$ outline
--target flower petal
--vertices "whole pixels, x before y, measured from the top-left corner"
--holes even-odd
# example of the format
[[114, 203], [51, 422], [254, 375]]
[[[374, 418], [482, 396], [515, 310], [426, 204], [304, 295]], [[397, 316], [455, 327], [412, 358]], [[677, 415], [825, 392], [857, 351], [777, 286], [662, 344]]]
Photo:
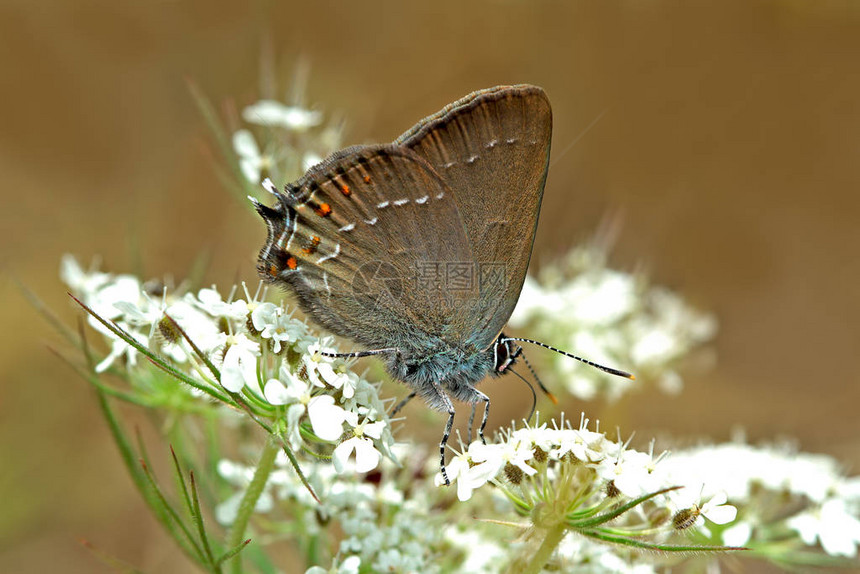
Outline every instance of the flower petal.
[[343, 433], [343, 423], [346, 417], [345, 415], [346, 411], [340, 407], [334, 404], [334, 397], [327, 395], [320, 395], [311, 399], [308, 405], [308, 412], [314, 433], [321, 439], [331, 441], [337, 440]]
[[368, 472], [374, 469], [378, 465], [380, 458], [380, 453], [375, 449], [372, 441], [369, 438], [360, 439], [355, 447], [356, 459], [356, 471], [360, 473]]
[[332, 459], [336, 472], [341, 473], [345, 471], [349, 458], [355, 448], [357, 443], [360, 439], [354, 437], [347, 440], [338, 445], [333, 452]]
[[730, 505], [722, 505], [711, 508], [704, 514], [709, 520], [717, 524], [726, 524], [731, 522], [737, 517], [737, 508]]
[[237, 154], [244, 159], [252, 159], [255, 161], [259, 161], [260, 155], [259, 148], [252, 134], [249, 130], [242, 129], [233, 134], [233, 147]]
[[278, 379], [271, 379], [265, 384], [264, 395], [268, 402], [273, 405], [280, 405], [287, 404], [292, 397], [285, 386]]

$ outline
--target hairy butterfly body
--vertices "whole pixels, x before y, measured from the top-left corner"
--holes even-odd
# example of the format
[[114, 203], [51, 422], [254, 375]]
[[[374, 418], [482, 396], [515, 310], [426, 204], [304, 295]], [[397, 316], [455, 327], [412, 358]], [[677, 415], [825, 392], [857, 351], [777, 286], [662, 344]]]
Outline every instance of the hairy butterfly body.
[[454, 409], [451, 398], [474, 405], [484, 403], [483, 431], [490, 400], [474, 386], [487, 375], [502, 375], [523, 351], [501, 333], [519, 297], [530, 258], [548, 166], [552, 123], [550, 103], [539, 87], [518, 84], [477, 91], [424, 119], [390, 144], [351, 147], [335, 153], [281, 192], [267, 185], [278, 201], [272, 208], [256, 202], [256, 208], [268, 226], [268, 239], [259, 256], [259, 271], [267, 281], [284, 286], [295, 294], [302, 309], [326, 330], [353, 340], [368, 350], [352, 356], [380, 355], [392, 377], [401, 381], [434, 408], [450, 414], [441, 446], [445, 482], [444, 449], [453, 421]]

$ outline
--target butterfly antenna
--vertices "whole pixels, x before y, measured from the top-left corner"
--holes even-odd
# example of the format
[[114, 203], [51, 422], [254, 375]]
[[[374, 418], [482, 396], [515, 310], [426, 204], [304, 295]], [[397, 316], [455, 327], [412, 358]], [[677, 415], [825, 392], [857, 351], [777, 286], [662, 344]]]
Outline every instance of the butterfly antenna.
[[509, 341], [530, 343], [550, 350], [565, 356], [569, 357], [610, 374], [633, 380], [635, 380], [635, 376], [631, 373], [599, 364], [556, 348], [538, 341], [522, 338], [517, 338], [507, 337], [500, 342], [505, 342]]
[[508, 367], [507, 372], [511, 372], [523, 381], [529, 388], [532, 394], [533, 402], [531, 410], [527, 420], [531, 420], [536, 410], [536, 401], [537, 403], [536, 393], [532, 384], [526, 379], [518, 373], [512, 369], [513, 368]]
[[550, 392], [545, 386], [528, 360], [524, 353], [521, 352], [520, 355], [540, 388], [548, 397], [554, 404], [559, 404], [557, 397]]

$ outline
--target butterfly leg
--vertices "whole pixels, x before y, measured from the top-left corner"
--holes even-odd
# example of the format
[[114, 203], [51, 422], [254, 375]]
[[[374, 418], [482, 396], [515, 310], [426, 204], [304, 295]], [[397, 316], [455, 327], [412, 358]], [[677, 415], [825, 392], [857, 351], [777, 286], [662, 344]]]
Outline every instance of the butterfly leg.
[[[487, 423], [490, 403], [490, 400], [488, 396], [476, 390], [476, 397], [478, 401], [484, 401], [485, 406], [481, 424], [478, 431], [478, 435], [482, 443], [487, 444], [484, 435], [484, 430]], [[471, 444], [473, 435], [474, 421], [477, 405], [477, 400], [471, 403], [471, 412], [468, 425], [468, 444]]]
[[441, 473], [446, 486], [450, 486], [450, 481], [447, 474], [445, 463], [445, 448], [451, 433], [455, 416], [455, 412], [454, 407], [450, 399], [438, 383], [433, 383], [433, 387], [448, 414], [448, 418], [442, 439], [440, 443], [440, 457]]
[[413, 391], [407, 396], [398, 403], [392, 410], [388, 418], [393, 418], [407, 403], [417, 395], [417, 392]]
[[[487, 424], [490, 405], [490, 401], [489, 397], [480, 391], [476, 391], [477, 395], [480, 400], [484, 401], [485, 405], [481, 424], [478, 431], [478, 435], [481, 440], [482, 444], [487, 444], [484, 435], [484, 430]], [[477, 403], [473, 403], [473, 407], [472, 414], [474, 417], [475, 405]], [[471, 427], [471, 420], [470, 422], [470, 429]], [[470, 433], [470, 440], [471, 438], [471, 431]]]
[[473, 432], [473, 427], [476, 410], [476, 403], [471, 403], [471, 411], [468, 424], [468, 443], [466, 444], [471, 444], [472, 440]]

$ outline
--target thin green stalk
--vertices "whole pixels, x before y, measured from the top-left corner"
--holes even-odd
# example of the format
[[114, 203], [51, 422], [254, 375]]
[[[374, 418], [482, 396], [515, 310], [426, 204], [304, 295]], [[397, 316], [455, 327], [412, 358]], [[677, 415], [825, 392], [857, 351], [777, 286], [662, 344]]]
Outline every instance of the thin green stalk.
[[[244, 542], [246, 531], [251, 515], [273, 469], [277, 453], [280, 449], [278, 444], [270, 437], [266, 441], [253, 477], [241, 501], [236, 518], [229, 533], [226, 548], [236, 548]], [[242, 572], [242, 564], [241, 555], [234, 557], [232, 564], [232, 572], [238, 574]]]
[[567, 527], [562, 521], [560, 523], [543, 531], [545, 535], [544, 539], [537, 551], [531, 557], [526, 564], [523, 569], [518, 571], [518, 574], [539, 574], [551, 558], [553, 553], [567, 532]]

